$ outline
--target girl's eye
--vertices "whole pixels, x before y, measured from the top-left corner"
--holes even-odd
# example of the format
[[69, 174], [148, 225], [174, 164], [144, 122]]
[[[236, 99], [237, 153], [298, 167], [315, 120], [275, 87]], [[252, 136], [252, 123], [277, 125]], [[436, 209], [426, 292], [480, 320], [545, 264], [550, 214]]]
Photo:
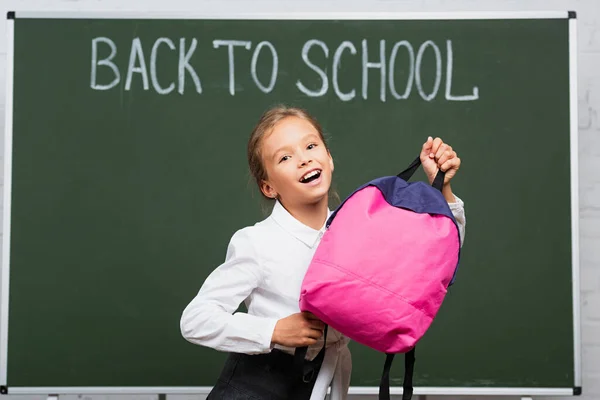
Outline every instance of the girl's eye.
[[309, 144], [307, 148], [308, 149], [310, 150], [316, 147], [318, 145], [313, 143], [311, 144]]
[[286, 156], [288, 155], [284, 156], [280, 159], [280, 163], [289, 159], [290, 157], [291, 156]]

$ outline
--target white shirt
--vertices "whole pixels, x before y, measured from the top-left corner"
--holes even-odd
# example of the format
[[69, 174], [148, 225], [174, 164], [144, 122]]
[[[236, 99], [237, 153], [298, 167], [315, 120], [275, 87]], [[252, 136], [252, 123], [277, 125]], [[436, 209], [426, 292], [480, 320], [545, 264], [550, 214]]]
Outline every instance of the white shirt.
[[[325, 225], [319, 231], [306, 226], [292, 216], [280, 203], [276, 202], [271, 215], [257, 224], [237, 231], [231, 239], [227, 251], [225, 262], [212, 272], [206, 280], [197, 295], [184, 310], [180, 324], [182, 335], [188, 341], [221, 351], [252, 354], [267, 353], [272, 350], [271, 342], [273, 331], [278, 320], [299, 312], [299, 300], [301, 285], [310, 262], [325, 230]], [[329, 326], [327, 338], [327, 351], [310, 399], [324, 400], [330, 383], [332, 387], [331, 400], [345, 399], [350, 382], [351, 358], [347, 347], [348, 339]], [[462, 244], [465, 227], [464, 204], [457, 196], [456, 202], [448, 204], [458, 224]], [[322, 339], [308, 349], [307, 358], [312, 360], [324, 346]], [[248, 309], [247, 313], [235, 312], [243, 300]], [[276, 345], [276, 347], [293, 355], [295, 349]]]

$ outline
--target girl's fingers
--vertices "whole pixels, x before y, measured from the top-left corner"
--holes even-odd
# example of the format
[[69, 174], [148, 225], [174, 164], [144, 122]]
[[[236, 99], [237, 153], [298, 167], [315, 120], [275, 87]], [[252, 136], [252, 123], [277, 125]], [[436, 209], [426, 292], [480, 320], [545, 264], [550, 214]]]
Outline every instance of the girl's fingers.
[[428, 137], [428, 138], [422, 147], [422, 153], [425, 153], [426, 155], [430, 155], [427, 153], [430, 153], [432, 148], [433, 143], [433, 139], [432, 137]]
[[325, 324], [320, 320], [313, 314], [308, 312], [303, 312], [304, 317], [311, 327], [315, 328], [316, 329], [324, 329]]
[[453, 158], [445, 162], [440, 166], [440, 171], [441, 169], [444, 173], [452, 169], [458, 170], [460, 166], [460, 158], [456, 157]]
[[438, 166], [439, 167], [440, 167], [446, 162], [451, 159], [456, 157], [456, 153], [454, 151], [450, 150], [445, 150], [437, 160]]
[[438, 160], [443, 156], [445, 152], [452, 152], [452, 147], [447, 144], [443, 143], [442, 143], [435, 154], [435, 159]]
[[323, 336], [323, 332], [320, 330], [312, 329], [310, 329], [304, 332], [304, 336], [310, 338], [314, 339], [318, 339]]
[[432, 149], [431, 147], [430, 157], [433, 158], [435, 157], [438, 152], [440, 147], [444, 144], [441, 138], [437, 137], [433, 140]]
[[323, 322], [319, 321], [312, 321], [312, 325], [313, 329], [322, 330], [325, 328], [325, 324]]

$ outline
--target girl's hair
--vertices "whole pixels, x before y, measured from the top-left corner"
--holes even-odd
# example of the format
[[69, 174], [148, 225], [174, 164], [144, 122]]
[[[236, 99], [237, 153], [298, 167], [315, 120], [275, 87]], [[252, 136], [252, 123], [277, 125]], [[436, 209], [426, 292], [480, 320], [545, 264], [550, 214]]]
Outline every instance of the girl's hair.
[[[295, 117], [303, 119], [307, 121], [316, 129], [328, 152], [329, 148], [321, 126], [318, 121], [305, 110], [300, 108], [280, 105], [267, 110], [261, 117], [250, 136], [247, 147], [247, 155], [250, 174], [258, 186], [260, 192], [262, 193], [260, 189], [262, 181], [267, 180], [267, 174], [263, 164], [261, 150], [264, 137], [271, 133], [277, 123], [288, 117]], [[330, 196], [339, 201], [339, 197], [335, 191], [330, 190]], [[268, 198], [263, 194], [263, 197]]]

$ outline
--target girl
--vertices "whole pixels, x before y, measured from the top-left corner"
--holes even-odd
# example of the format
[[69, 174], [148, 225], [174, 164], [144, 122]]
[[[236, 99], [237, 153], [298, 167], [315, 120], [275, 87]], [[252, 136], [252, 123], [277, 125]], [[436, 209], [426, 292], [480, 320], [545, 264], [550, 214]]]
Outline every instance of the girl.
[[[251, 173], [264, 196], [274, 201], [272, 215], [257, 224], [237, 231], [230, 240], [225, 261], [206, 280], [197, 295], [185, 309], [181, 319], [181, 332], [185, 339], [193, 343], [231, 353], [220, 376], [208, 399], [324, 399], [330, 384], [332, 388], [332, 399], [346, 399], [350, 381], [351, 359], [347, 345], [349, 339], [332, 329], [328, 329], [325, 352], [323, 339], [324, 324], [309, 313], [299, 313], [299, 295], [303, 278], [322, 235], [329, 215], [328, 198], [334, 164], [319, 123], [305, 111], [296, 108], [276, 107], [264, 113], [251, 135], [248, 144], [248, 160]], [[450, 182], [460, 167], [460, 160], [449, 145], [430, 137], [421, 148], [421, 161], [430, 182], [435, 178], [438, 168], [446, 172], [443, 193], [458, 223], [462, 242], [464, 236], [465, 220], [463, 202], [451, 192]], [[293, 361], [295, 347], [309, 346], [304, 374], [296, 373]], [[242, 301], [247, 305], [248, 313], [235, 312]]]

